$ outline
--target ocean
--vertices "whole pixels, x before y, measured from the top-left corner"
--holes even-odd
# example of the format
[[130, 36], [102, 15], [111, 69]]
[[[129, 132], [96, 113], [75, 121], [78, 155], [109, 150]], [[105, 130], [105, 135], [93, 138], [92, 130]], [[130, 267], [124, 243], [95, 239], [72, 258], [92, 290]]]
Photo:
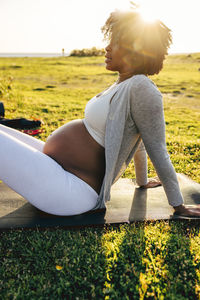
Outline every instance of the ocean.
[[[62, 53], [0, 53], [0, 57], [61, 57], [62, 55]], [[70, 54], [66, 52], [64, 56], [68, 56]]]

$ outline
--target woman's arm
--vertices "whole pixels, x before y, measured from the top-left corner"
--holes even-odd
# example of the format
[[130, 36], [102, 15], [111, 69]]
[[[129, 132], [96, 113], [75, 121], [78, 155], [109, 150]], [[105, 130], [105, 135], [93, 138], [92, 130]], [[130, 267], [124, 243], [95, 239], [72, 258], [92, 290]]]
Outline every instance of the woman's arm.
[[163, 107], [162, 100], [162, 96], [157, 89], [149, 79], [144, 77], [135, 89], [132, 90], [131, 101], [131, 112], [133, 120], [134, 120], [143, 140], [146, 150], [151, 160], [162, 183], [164, 188], [170, 205], [174, 206], [178, 206], [183, 204], [183, 199], [180, 191], [176, 174], [174, 169], [171, 163], [169, 156], [167, 152], [165, 140], [165, 125]]
[[144, 77], [138, 85], [137, 88], [132, 89], [131, 100], [131, 112], [133, 120], [134, 120], [143, 140], [146, 150], [152, 162], [161, 181], [167, 196], [169, 204], [172, 205], [177, 213], [183, 215], [191, 215], [200, 216], [200, 208], [197, 206], [193, 207], [189, 206], [188, 207], [183, 205], [183, 199], [180, 190], [176, 174], [166, 149], [165, 134], [165, 125], [162, 98], [161, 94], [149, 79]]
[[140, 188], [153, 188], [161, 185], [159, 178], [155, 178], [151, 179], [148, 180], [147, 173], [148, 168], [147, 167], [147, 156], [145, 148], [143, 142], [141, 142], [137, 150], [134, 155], [133, 160], [134, 158], [134, 164], [136, 176], [136, 182]]
[[138, 147], [137, 150], [134, 155], [133, 160], [134, 158], [134, 163], [136, 178], [136, 182], [138, 185], [139, 186], [144, 186], [148, 183], [147, 172], [147, 157], [145, 148], [143, 142], [141, 142]]

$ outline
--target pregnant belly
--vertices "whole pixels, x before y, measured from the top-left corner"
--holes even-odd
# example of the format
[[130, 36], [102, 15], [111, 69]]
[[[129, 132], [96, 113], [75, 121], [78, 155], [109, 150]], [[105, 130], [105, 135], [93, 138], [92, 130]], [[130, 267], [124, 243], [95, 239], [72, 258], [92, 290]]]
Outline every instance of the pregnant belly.
[[72, 173], [80, 178], [89, 184], [98, 193], [100, 192], [100, 188], [102, 183], [105, 171], [105, 155], [104, 148], [95, 141], [88, 132], [83, 123], [82, 120], [74, 120], [64, 125], [53, 132], [48, 138], [45, 144], [44, 149], [44, 153], [48, 155], [58, 162], [64, 169]]

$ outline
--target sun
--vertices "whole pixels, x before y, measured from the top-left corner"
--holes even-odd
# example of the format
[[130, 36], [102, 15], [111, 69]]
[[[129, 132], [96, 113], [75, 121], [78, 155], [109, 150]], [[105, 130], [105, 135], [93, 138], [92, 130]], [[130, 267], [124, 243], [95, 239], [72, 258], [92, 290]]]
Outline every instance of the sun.
[[157, 19], [159, 18], [159, 16], [158, 12], [154, 10], [154, 12], [152, 8], [153, 7], [145, 6], [141, 6], [138, 10], [141, 16], [144, 20], [146, 22], [152, 23], [153, 22]]
[[162, 6], [159, 0], [142, 0], [138, 1], [136, 3], [132, 2], [133, 6], [135, 4], [139, 13], [140, 13], [142, 18], [143, 18], [145, 22], [153, 22], [161, 17], [162, 11]]

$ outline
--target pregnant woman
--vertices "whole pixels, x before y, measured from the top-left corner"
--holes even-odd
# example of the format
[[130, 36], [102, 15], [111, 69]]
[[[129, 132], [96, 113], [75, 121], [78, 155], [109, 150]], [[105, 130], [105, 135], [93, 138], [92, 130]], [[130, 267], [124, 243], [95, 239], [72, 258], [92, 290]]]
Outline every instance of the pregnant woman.
[[166, 193], [170, 205], [174, 207], [175, 211], [182, 215], [200, 216], [200, 210], [198, 206], [190, 207], [184, 206], [175, 171], [172, 165], [166, 149], [165, 138], [165, 126], [161, 94], [148, 76], [159, 73], [171, 42], [170, 30], [160, 21], [149, 24], [145, 23], [138, 12], [133, 9], [126, 12], [114, 11], [108, 18], [102, 30], [109, 43], [106, 49], [106, 70], [118, 72], [118, 80], [106, 90], [92, 98], [86, 105], [84, 119], [72, 121], [57, 129], [50, 135], [45, 143], [15, 130], [0, 125], [0, 177], [5, 183], [39, 209], [52, 214], [69, 216], [96, 209], [104, 209], [110, 197], [110, 190], [112, 185], [125, 170], [132, 158], [134, 158], [136, 173], [136, 179], [139, 186], [148, 187], [159, 185], [159, 181], [154, 183], [148, 182], [147, 175], [146, 150], [151, 159]]

